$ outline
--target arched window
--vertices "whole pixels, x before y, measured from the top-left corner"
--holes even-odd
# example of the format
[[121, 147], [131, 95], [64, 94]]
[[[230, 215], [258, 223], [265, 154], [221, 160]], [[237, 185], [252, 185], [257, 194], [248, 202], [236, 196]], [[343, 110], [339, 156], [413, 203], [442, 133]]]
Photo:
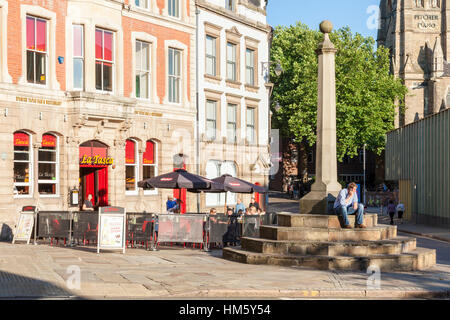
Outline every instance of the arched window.
[[58, 137], [52, 134], [47, 133], [42, 136], [42, 143], [39, 149], [38, 154], [38, 191], [40, 195], [57, 195], [59, 190], [58, 191], [59, 179], [59, 162], [58, 141]]
[[126, 194], [133, 195], [138, 194], [137, 181], [139, 176], [138, 173], [138, 165], [137, 148], [137, 144], [134, 140], [128, 139], [126, 141], [125, 160], [126, 182]]
[[[234, 162], [226, 161], [221, 164], [220, 171], [220, 175], [228, 174], [236, 178], [237, 174], [236, 166]], [[232, 205], [236, 204], [237, 196], [236, 198], [236, 193], [234, 193], [228, 192], [227, 195], [226, 200], [226, 204], [228, 205]], [[225, 193], [221, 193], [220, 196], [221, 197], [220, 202], [221, 204], [225, 204]]]
[[28, 196], [32, 195], [33, 181], [33, 155], [31, 151], [31, 135], [25, 132], [19, 131], [14, 133], [14, 142], [13, 140], [14, 148], [14, 196], [18, 197], [23, 196]]
[[[216, 178], [220, 176], [220, 161], [211, 160], [207, 162], [206, 167], [206, 178], [211, 179], [212, 179]], [[205, 196], [206, 202], [206, 206], [209, 207], [215, 206], [219, 205], [220, 199], [220, 194], [208, 193], [206, 193]]]
[[[157, 144], [149, 139], [146, 143], [146, 148], [144, 153], [142, 162], [143, 170], [143, 180], [155, 177], [158, 173], [157, 152]], [[153, 188], [144, 189], [144, 194], [157, 194], [157, 190]]]
[[[238, 176], [235, 163], [230, 161], [226, 161], [224, 162], [215, 160], [211, 160], [207, 162], [206, 169], [206, 178], [213, 179], [222, 176], [220, 175], [228, 174], [234, 177]], [[206, 193], [206, 207], [217, 206], [221, 206], [225, 205], [225, 193], [218, 194], [210, 193]], [[235, 193], [228, 192], [226, 199], [227, 205], [232, 205], [236, 204], [236, 200], [237, 198]]]

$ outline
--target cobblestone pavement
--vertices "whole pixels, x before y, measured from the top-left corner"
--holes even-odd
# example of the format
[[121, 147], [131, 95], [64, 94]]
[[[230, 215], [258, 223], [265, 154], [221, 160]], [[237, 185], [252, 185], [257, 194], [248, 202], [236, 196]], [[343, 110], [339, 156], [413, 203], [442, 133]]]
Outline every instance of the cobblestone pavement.
[[[204, 252], [199, 249], [171, 247], [163, 247], [158, 251], [146, 251], [142, 249], [128, 249], [124, 255], [117, 252], [102, 252], [98, 255], [94, 248], [65, 247], [59, 246], [0, 243], [0, 298], [144, 298], [148, 299], [181, 298], [318, 298], [334, 297], [345, 298], [368, 298], [389, 297], [393, 298], [416, 297], [431, 297], [437, 294], [447, 297], [450, 286], [450, 267], [442, 263], [429, 270], [420, 272], [382, 273], [380, 279], [380, 289], [367, 287], [368, 275], [362, 272], [349, 272], [321, 271], [301, 268], [252, 265], [246, 265], [228, 261], [221, 258], [221, 251]], [[75, 288], [73, 273], [78, 267], [81, 272], [80, 289]]]

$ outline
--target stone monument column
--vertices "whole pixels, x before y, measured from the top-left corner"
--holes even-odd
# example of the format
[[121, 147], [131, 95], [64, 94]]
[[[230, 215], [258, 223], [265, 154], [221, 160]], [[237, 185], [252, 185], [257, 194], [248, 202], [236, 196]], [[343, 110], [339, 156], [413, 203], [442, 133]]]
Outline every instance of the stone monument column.
[[330, 40], [329, 35], [333, 27], [331, 21], [323, 21], [320, 25], [321, 32], [324, 33], [324, 41], [320, 43], [317, 50], [318, 58], [318, 98], [317, 121], [316, 162], [316, 179], [311, 188], [311, 192], [306, 195], [300, 201], [300, 214], [327, 214], [332, 213], [332, 205], [339, 192], [342, 188], [337, 179], [336, 132], [336, 105], [335, 72], [335, 55], [337, 51]]

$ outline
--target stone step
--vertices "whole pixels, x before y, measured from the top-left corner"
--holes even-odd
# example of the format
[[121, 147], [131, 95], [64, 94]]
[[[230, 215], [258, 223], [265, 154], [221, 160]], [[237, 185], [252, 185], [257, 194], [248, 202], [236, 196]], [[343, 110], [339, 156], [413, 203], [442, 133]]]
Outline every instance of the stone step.
[[436, 261], [436, 251], [433, 249], [417, 248], [411, 252], [400, 254], [386, 254], [372, 255], [365, 257], [338, 256], [334, 257], [315, 255], [307, 255], [303, 256], [295, 255], [265, 254], [246, 251], [241, 249], [225, 248], [223, 251], [223, 258], [237, 262], [251, 264], [265, 264], [283, 266], [297, 266], [325, 270], [358, 270], [367, 271], [369, 266], [375, 268], [379, 268], [381, 272], [392, 271], [405, 271], [424, 270], [435, 265]]
[[369, 241], [318, 242], [314, 241], [282, 241], [254, 238], [241, 238], [242, 249], [250, 252], [270, 254], [316, 255], [335, 256], [367, 256], [375, 254], [399, 254], [409, 252], [416, 249], [416, 239], [411, 237], [398, 237], [389, 240]]
[[316, 241], [371, 241], [384, 240], [394, 238], [397, 236], [397, 227], [388, 225], [377, 225], [379, 226], [363, 229], [322, 228], [302, 227], [292, 227], [270, 226], [260, 226], [260, 238], [272, 240], [293, 240]]
[[[278, 213], [277, 216], [278, 226], [293, 227], [304, 227], [327, 228], [339, 228], [344, 226], [342, 217], [335, 215], [320, 215], [302, 214], [282, 213]], [[378, 216], [377, 214], [364, 214], [364, 224], [368, 227], [373, 227], [377, 226]], [[354, 226], [356, 217], [353, 215], [349, 215], [348, 218], [351, 225]]]

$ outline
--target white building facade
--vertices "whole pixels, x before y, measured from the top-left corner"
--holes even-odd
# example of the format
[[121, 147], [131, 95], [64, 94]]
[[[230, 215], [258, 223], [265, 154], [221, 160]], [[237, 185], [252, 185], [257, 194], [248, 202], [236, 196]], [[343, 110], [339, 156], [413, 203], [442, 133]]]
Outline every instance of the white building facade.
[[[268, 186], [268, 177], [270, 166], [269, 144], [270, 126], [270, 112], [269, 103], [272, 86], [268, 83], [269, 47], [272, 28], [267, 25], [266, 14], [267, 0], [197, 0], [197, 73], [199, 154], [200, 160], [199, 173], [209, 178], [213, 178], [226, 173], [264, 186]], [[210, 208], [223, 206], [226, 201], [229, 206], [235, 205], [238, 196], [233, 194], [223, 195], [211, 194], [202, 199], [202, 207]], [[239, 195], [247, 206], [251, 195]], [[262, 206], [265, 200], [256, 196]]]

